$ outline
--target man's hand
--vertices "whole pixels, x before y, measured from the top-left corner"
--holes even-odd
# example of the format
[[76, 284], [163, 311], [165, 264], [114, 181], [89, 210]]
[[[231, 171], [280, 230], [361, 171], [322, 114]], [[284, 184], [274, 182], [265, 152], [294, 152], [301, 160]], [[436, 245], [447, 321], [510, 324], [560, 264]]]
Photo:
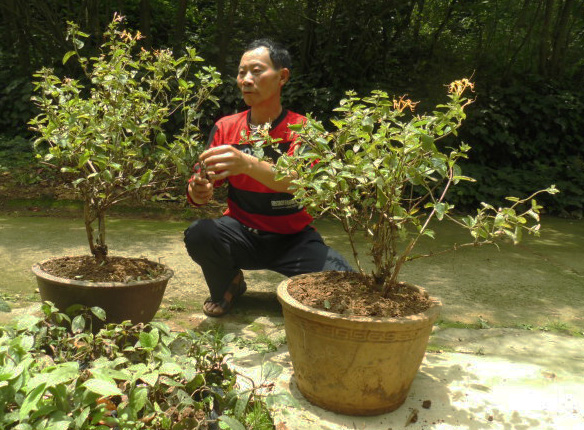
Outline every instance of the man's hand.
[[290, 185], [291, 178], [286, 178], [276, 181], [275, 178], [275, 172], [271, 163], [259, 159], [251, 155], [246, 154], [232, 146], [228, 145], [222, 145], [210, 149], [202, 153], [199, 159], [205, 164], [208, 170], [208, 178], [212, 181], [218, 181], [234, 175], [245, 174], [271, 189], [277, 192], [292, 192]]
[[188, 185], [188, 193], [194, 203], [202, 205], [207, 203], [212, 199], [214, 187], [213, 184], [215, 180], [211, 181], [205, 177], [201, 177], [201, 173], [195, 173], [191, 178]]
[[224, 179], [230, 176], [238, 175], [244, 173], [249, 175], [254, 165], [260, 161], [255, 157], [248, 155], [229, 145], [222, 145], [210, 149], [202, 153], [199, 161], [204, 162], [209, 172], [208, 173], [210, 179], [215, 181]]

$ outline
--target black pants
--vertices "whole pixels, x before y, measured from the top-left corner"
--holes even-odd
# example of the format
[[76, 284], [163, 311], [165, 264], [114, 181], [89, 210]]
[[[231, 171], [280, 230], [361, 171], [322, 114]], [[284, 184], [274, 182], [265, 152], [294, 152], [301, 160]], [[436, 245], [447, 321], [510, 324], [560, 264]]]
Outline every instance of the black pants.
[[300, 274], [330, 270], [345, 271], [354, 271], [340, 254], [325, 244], [320, 234], [310, 226], [295, 234], [281, 234], [252, 231], [236, 220], [227, 216], [216, 219], [203, 219], [193, 222], [185, 231], [185, 244], [190, 257], [201, 266], [206, 281], [213, 301], [220, 301], [233, 278], [237, 275], [239, 269], [250, 270], [268, 269], [289, 277]]

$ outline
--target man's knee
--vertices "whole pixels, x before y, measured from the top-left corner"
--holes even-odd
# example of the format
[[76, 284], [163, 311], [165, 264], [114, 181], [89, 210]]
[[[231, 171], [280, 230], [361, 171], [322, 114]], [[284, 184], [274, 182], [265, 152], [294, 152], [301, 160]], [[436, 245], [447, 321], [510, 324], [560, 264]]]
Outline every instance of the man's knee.
[[193, 222], [184, 232], [184, 239], [185, 245], [189, 254], [193, 259], [197, 259], [201, 251], [208, 249], [210, 245], [217, 241], [216, 234], [217, 230], [213, 219], [201, 219]]

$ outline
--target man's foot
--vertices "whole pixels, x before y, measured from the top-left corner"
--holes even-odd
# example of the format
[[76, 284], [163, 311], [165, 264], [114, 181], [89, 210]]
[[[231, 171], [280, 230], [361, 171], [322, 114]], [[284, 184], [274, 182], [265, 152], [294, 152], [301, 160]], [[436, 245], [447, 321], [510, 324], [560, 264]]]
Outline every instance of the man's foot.
[[235, 300], [245, 292], [247, 288], [242, 271], [240, 270], [230, 284], [221, 301], [217, 302], [212, 301], [211, 297], [207, 298], [205, 301], [202, 309], [204, 314], [210, 317], [221, 317], [229, 312]]

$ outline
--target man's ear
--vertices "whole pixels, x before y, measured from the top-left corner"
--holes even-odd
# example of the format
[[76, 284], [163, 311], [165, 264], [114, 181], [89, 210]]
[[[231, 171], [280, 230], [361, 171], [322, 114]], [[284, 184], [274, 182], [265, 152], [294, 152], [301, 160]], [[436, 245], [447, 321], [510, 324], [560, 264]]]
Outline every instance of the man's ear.
[[282, 86], [288, 82], [290, 76], [290, 72], [288, 68], [282, 68], [280, 71], [280, 85]]

